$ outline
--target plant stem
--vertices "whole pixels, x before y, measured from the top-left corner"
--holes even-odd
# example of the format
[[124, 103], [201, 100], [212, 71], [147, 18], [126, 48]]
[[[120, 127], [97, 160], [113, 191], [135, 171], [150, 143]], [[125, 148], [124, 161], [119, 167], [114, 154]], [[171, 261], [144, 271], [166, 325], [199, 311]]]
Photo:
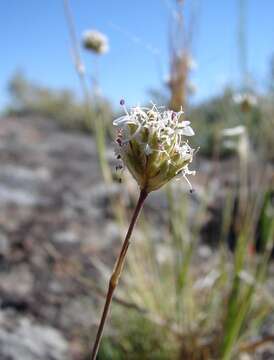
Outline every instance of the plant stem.
[[[88, 82], [80, 52], [77, 36], [76, 27], [74, 22], [72, 10], [71, 9], [69, 0], [64, 0], [64, 12], [69, 32], [69, 36], [73, 58], [74, 65], [77, 73], [84, 97], [84, 104], [86, 109], [85, 120], [85, 125], [88, 130], [94, 130], [95, 134], [97, 153], [98, 151], [99, 162], [103, 177], [106, 184], [110, 184], [112, 181], [112, 177], [111, 173], [105, 154], [106, 150], [105, 139], [105, 131], [102, 119], [98, 117], [97, 121], [92, 122], [92, 110], [91, 105], [92, 95], [88, 86]], [[101, 105], [99, 109], [99, 114], [103, 113], [102, 112]], [[98, 81], [96, 80], [96, 87], [98, 87]], [[100, 99], [97, 99], [99, 106], [100, 104]], [[95, 88], [95, 94], [99, 90]]]
[[79, 46], [77, 38], [76, 30], [70, 5], [69, 0], [64, 0], [64, 9], [65, 19], [67, 23], [71, 45], [71, 47], [73, 58], [74, 63], [76, 71], [79, 77], [80, 84], [84, 95], [86, 104], [89, 104], [90, 100], [90, 96], [87, 81], [85, 76], [81, 69], [83, 66], [83, 64], [80, 53]]
[[135, 208], [129, 227], [118, 258], [116, 262], [111, 276], [109, 282], [108, 292], [106, 298], [104, 307], [100, 322], [92, 352], [91, 360], [95, 360], [97, 355], [101, 340], [106, 320], [112, 300], [115, 289], [118, 284], [124, 265], [126, 256], [130, 243], [130, 238], [135, 225], [148, 193], [143, 188], [140, 192], [139, 199]]

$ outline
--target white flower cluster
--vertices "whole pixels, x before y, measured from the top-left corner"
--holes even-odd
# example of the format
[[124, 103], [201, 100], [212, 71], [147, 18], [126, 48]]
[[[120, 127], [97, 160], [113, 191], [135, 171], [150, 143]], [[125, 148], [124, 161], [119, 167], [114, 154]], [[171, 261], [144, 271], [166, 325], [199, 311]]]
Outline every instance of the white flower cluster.
[[85, 48], [99, 54], [103, 54], [109, 51], [108, 39], [105, 35], [100, 32], [96, 30], [89, 30], [84, 32], [83, 37], [83, 44]]
[[234, 102], [238, 104], [242, 104], [243, 102], [247, 102], [252, 106], [258, 105], [257, 104], [257, 97], [254, 95], [250, 93], [238, 93], [233, 96], [233, 98]]
[[126, 114], [113, 121], [113, 124], [119, 128], [117, 141], [118, 145], [117, 153], [137, 181], [141, 188], [147, 188], [149, 192], [157, 189], [179, 174], [183, 175], [187, 179], [186, 174], [194, 174], [195, 172], [189, 170], [188, 165], [192, 160], [194, 151], [185, 139], [186, 136], [193, 136], [194, 132], [190, 125], [190, 122], [182, 120], [183, 111], [176, 112], [169, 110], [161, 110], [154, 105], [150, 108], [135, 106], [129, 113], [122, 102]]

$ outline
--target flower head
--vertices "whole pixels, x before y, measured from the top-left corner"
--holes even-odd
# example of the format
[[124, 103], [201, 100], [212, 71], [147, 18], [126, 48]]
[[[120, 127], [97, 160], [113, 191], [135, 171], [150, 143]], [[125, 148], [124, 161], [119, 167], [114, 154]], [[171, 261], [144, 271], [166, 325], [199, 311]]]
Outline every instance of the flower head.
[[109, 50], [108, 39], [105, 35], [100, 32], [96, 30], [89, 30], [83, 33], [83, 43], [84, 47], [88, 50], [90, 50], [98, 54], [103, 54], [105, 53]]
[[150, 192], [158, 189], [177, 176], [181, 175], [185, 177], [192, 189], [191, 185], [185, 175], [196, 173], [188, 169], [188, 165], [192, 160], [194, 151], [186, 141], [186, 137], [194, 135], [194, 131], [190, 126], [190, 122], [182, 120], [183, 111], [176, 112], [158, 108], [154, 105], [150, 108], [135, 106], [128, 112], [122, 100], [121, 104], [124, 108], [126, 114], [114, 120], [113, 124], [118, 127], [117, 146], [117, 156], [122, 159], [124, 164], [136, 180], [142, 190]]

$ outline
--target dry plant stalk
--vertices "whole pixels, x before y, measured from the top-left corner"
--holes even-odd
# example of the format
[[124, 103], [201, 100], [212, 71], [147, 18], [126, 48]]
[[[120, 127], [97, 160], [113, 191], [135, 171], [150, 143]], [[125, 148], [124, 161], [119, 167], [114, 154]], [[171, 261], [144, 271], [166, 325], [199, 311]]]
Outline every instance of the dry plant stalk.
[[105, 324], [112, 300], [114, 292], [118, 284], [124, 265], [126, 256], [130, 243], [130, 239], [139, 214], [149, 193], [160, 188], [174, 178], [181, 175], [185, 178], [191, 187], [186, 175], [195, 173], [187, 168], [190, 162], [191, 163], [194, 151], [185, 140], [185, 136], [191, 136], [195, 134], [190, 126], [190, 122], [182, 120], [183, 111], [176, 112], [169, 110], [159, 111], [155, 104], [151, 109], [138, 107], [134, 107], [129, 113], [127, 110], [123, 99], [120, 103], [125, 111], [125, 115], [115, 120], [113, 124], [118, 127], [117, 148], [117, 159], [120, 159], [130, 172], [138, 184], [140, 189], [139, 199], [135, 209], [124, 241], [110, 279], [106, 299], [91, 356], [92, 360], [96, 359], [102, 337]]
[[79, 77], [79, 81], [83, 92], [86, 104], [90, 104], [90, 97], [89, 90], [86, 77], [85, 74], [85, 69], [80, 53], [79, 46], [76, 33], [75, 24], [74, 24], [72, 12], [70, 7], [69, 0], [64, 0], [63, 5], [64, 3], [64, 9], [65, 19], [67, 23], [69, 34], [71, 45], [71, 51], [75, 68], [78, 76]]
[[172, 19], [169, 38], [170, 54], [170, 77], [168, 82], [168, 86], [170, 90], [171, 96], [169, 107], [174, 111], [178, 111], [182, 108], [185, 108], [187, 96], [188, 78], [190, 70], [194, 67], [195, 64], [190, 54], [190, 46], [192, 39], [192, 28], [194, 23], [192, 18], [188, 30], [186, 30], [183, 13], [184, 1], [176, 1], [176, 9]]

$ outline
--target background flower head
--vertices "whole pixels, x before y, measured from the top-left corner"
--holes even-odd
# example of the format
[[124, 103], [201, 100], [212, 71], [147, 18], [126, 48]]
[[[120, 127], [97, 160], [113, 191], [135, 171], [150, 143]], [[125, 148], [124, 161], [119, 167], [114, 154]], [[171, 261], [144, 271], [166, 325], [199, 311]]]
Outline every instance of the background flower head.
[[107, 52], [108, 52], [109, 48], [108, 40], [107, 36], [100, 32], [96, 30], [88, 30], [84, 32], [83, 37], [83, 46], [88, 50], [90, 50], [98, 54], [103, 54]]

